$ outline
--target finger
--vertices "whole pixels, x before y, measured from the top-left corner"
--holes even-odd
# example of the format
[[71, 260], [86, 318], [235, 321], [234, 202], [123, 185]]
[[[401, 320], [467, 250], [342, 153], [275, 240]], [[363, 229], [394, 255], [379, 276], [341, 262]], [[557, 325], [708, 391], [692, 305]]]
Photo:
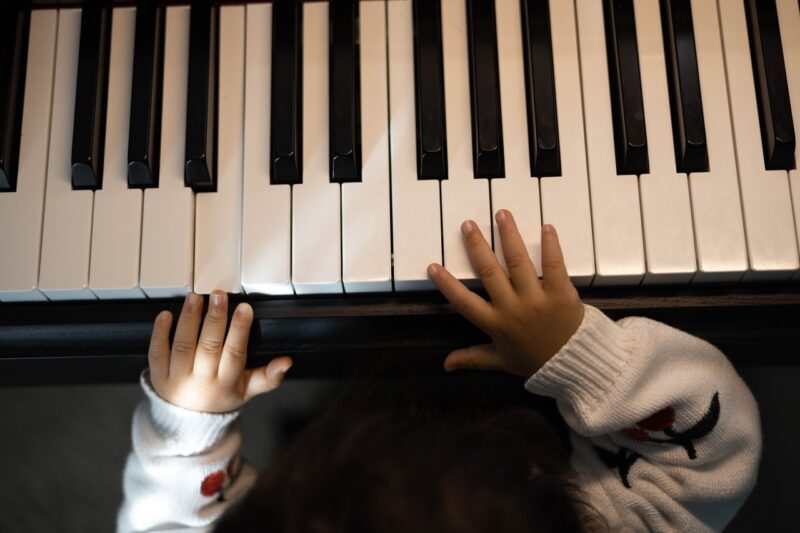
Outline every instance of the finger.
[[198, 333], [202, 316], [203, 302], [202, 296], [192, 292], [186, 298], [178, 320], [175, 336], [173, 340], [169, 375], [178, 376], [189, 374], [193, 367]]
[[148, 351], [148, 361], [152, 380], [166, 379], [169, 374], [170, 357], [169, 336], [170, 328], [172, 321], [172, 314], [168, 311], [161, 311], [155, 320]]
[[469, 258], [483, 285], [493, 301], [498, 301], [513, 296], [513, 289], [508, 277], [498, 261], [493, 251], [474, 221], [468, 220], [462, 224], [461, 228]]
[[497, 212], [496, 218], [504, 256], [514, 288], [524, 292], [530, 292], [541, 288], [541, 284], [538, 278], [538, 274], [528, 252], [527, 248], [514, 219], [510, 211], [502, 209]]
[[284, 356], [273, 359], [265, 366], [253, 369], [249, 369], [245, 371], [245, 377], [246, 383], [245, 392], [245, 400], [247, 401], [252, 397], [278, 388], [282, 383], [286, 373], [293, 363], [292, 359], [288, 356]]
[[542, 255], [543, 287], [547, 290], [559, 290], [569, 288], [572, 284], [565, 265], [561, 248], [555, 228], [549, 224], [545, 224], [542, 228]]
[[453, 351], [445, 358], [444, 365], [445, 370], [449, 372], [453, 370], [460, 369], [493, 370], [505, 370], [504, 365], [501, 359], [494, 343], [478, 345], [471, 346]]
[[193, 369], [193, 373], [207, 377], [213, 377], [217, 375], [219, 363], [221, 356], [227, 323], [227, 294], [219, 289], [211, 292], [209, 309], [204, 320], [197, 347]]
[[428, 273], [436, 286], [449, 302], [455, 307], [458, 312], [475, 325], [485, 330], [493, 326], [493, 309], [491, 305], [478, 295], [469, 290], [464, 284], [453, 276], [443, 267], [435, 263], [428, 265]]
[[223, 385], [231, 387], [237, 383], [241, 377], [246, 363], [247, 355], [248, 339], [253, 317], [252, 307], [246, 303], [241, 303], [236, 308], [233, 314], [229, 331], [223, 348], [218, 371], [218, 380]]

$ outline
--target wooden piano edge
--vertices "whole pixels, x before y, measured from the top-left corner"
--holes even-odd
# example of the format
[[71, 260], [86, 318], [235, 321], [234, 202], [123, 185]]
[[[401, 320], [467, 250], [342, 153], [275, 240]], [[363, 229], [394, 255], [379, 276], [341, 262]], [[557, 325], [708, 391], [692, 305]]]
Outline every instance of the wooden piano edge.
[[[248, 301], [254, 308], [254, 324], [251, 330], [248, 366], [259, 365], [278, 355], [291, 355], [295, 362], [289, 378], [339, 378], [349, 375], [362, 363], [382, 354], [404, 368], [412, 366], [423, 376], [443, 376], [441, 360], [453, 348], [490, 341], [484, 333], [457, 314], [438, 292], [384, 295], [357, 295], [286, 298], [242, 295], [230, 295], [229, 314], [240, 301]], [[0, 303], [0, 385], [135, 382], [148, 361], [146, 356], [153, 320], [160, 310], [170, 309], [177, 318], [183, 298], [144, 300]], [[588, 289], [580, 291], [583, 301], [600, 309], [614, 319], [630, 316], [643, 316], [669, 324], [715, 344], [737, 365], [800, 365], [800, 312], [800, 286], [787, 284], [730, 287], [674, 288]]]

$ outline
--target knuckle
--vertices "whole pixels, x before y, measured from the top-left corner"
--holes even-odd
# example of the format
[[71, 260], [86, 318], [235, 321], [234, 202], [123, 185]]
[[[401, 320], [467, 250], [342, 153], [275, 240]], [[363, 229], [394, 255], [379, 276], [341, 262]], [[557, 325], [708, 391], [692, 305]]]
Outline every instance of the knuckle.
[[520, 252], [508, 252], [506, 259], [506, 263], [509, 269], [516, 270], [526, 266], [530, 263], [530, 259], [527, 254], [524, 254]]
[[206, 317], [206, 321], [216, 324], [224, 321], [227, 315], [223, 309], [212, 307], [208, 312]]
[[456, 310], [461, 314], [465, 316], [470, 316], [474, 308], [473, 304], [468, 301], [461, 301], [456, 304]]
[[477, 270], [479, 277], [483, 280], [487, 280], [491, 279], [495, 276], [497, 272], [495, 264], [489, 263], [478, 265]]
[[177, 353], [190, 353], [193, 349], [193, 343], [186, 339], [175, 339], [173, 343], [173, 351]]
[[476, 230], [471, 232], [466, 236], [466, 240], [469, 247], [473, 249], [477, 248], [482, 244], [483, 238], [479, 231]]
[[464, 361], [464, 367], [471, 370], [479, 370], [476, 360], [474, 359], [475, 353], [474, 348], [470, 347], [466, 351], [466, 357]]
[[559, 290], [553, 295], [554, 300], [557, 304], [561, 306], [565, 306], [572, 305], [580, 301], [580, 297], [576, 289], [572, 286]]
[[236, 359], [240, 359], [246, 357], [246, 352], [242, 347], [230, 345], [226, 347], [226, 351], [229, 353], [232, 358]]
[[544, 258], [543, 256], [542, 260], [542, 264], [543, 268], [559, 268], [562, 264], [561, 260], [553, 258]]
[[210, 353], [218, 353], [222, 348], [222, 342], [216, 339], [201, 339], [198, 346], [201, 350]]

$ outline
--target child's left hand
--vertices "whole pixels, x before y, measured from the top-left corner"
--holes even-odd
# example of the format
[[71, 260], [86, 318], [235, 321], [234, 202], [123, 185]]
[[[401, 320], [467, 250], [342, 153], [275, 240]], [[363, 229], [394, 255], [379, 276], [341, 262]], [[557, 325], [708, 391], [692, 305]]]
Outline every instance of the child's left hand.
[[[215, 290], [211, 295], [209, 309], [198, 341], [198, 334], [203, 306], [201, 296], [191, 293], [186, 298], [177, 326], [172, 349], [169, 345], [169, 334], [173, 315], [168, 311], [161, 312], [156, 319], [148, 353], [151, 381], [156, 392], [166, 401], [191, 410], [220, 413], [238, 409], [254, 396], [276, 389], [282, 382], [285, 373], [293, 363], [290, 357], [277, 357], [264, 367], [245, 369], [248, 337], [253, 318], [253, 308], [247, 303], [240, 303], [234, 312], [227, 339], [225, 335], [227, 323], [227, 293]], [[215, 303], [215, 296], [219, 296], [219, 302]]]

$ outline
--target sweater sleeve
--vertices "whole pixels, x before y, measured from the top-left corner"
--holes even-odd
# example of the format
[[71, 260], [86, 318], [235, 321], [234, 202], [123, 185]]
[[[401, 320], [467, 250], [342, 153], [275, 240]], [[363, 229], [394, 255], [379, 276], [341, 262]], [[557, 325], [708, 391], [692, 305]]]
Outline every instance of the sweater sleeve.
[[571, 428], [570, 437], [573, 447], [571, 463], [587, 499], [614, 531], [721, 531], [737, 512], [755, 485], [762, 447], [759, 412], [755, 399], [724, 354], [710, 343], [662, 323], [643, 317], [627, 317], [615, 322], [595, 307], [585, 304], [585, 316], [579, 328], [559, 352], [525, 382], [527, 391], [555, 398], [562, 417]]
[[146, 397], [137, 407], [133, 415], [132, 432], [132, 450], [128, 457], [123, 476], [124, 500], [117, 514], [117, 532], [122, 533], [144, 531], [206, 531], [225, 510], [230, 503], [244, 494], [253, 484], [257, 474], [254, 468], [241, 460], [241, 423], [238, 410], [226, 413], [209, 413], [189, 410], [163, 400], [152, 387], [148, 369], [141, 373], [140, 382]]

